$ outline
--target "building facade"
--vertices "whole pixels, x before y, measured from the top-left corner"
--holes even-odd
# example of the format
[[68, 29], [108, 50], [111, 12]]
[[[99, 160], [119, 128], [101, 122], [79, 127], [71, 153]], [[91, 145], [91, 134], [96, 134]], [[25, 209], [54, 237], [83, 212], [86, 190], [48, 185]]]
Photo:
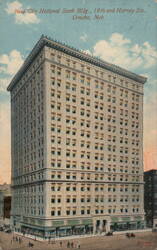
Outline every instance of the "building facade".
[[157, 229], [157, 170], [151, 170], [144, 172], [144, 183], [145, 181], [144, 190], [144, 207], [146, 215], [146, 220], [147, 226], [152, 228]]
[[98, 59], [66, 45], [53, 40], [43, 35], [35, 46], [19, 71], [15, 76], [8, 87], [11, 94], [12, 150], [12, 185], [13, 189], [12, 212], [12, 221], [15, 229], [47, 237], [58, 235], [64, 235], [105, 232], [111, 230], [119, 230], [144, 228], [144, 216], [143, 193], [144, 185], [143, 176], [143, 88], [146, 78], [135, 74], [121, 68]]

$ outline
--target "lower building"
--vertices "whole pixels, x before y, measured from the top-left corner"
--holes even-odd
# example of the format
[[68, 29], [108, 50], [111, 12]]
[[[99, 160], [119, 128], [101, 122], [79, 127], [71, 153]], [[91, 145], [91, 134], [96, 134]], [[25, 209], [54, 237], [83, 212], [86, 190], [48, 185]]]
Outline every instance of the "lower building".
[[146, 216], [146, 222], [148, 227], [155, 228], [157, 229], [157, 170], [149, 170], [144, 173], [145, 188], [144, 189], [144, 205]]
[[0, 224], [10, 224], [10, 220], [11, 204], [11, 194], [10, 185], [6, 184], [2, 184], [4, 185], [0, 185]]

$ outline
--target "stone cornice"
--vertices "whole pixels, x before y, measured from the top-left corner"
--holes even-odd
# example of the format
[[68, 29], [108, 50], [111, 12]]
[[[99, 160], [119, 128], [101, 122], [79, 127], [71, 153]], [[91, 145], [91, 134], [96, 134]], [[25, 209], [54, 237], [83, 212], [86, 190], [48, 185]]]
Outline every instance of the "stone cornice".
[[113, 64], [111, 64], [102, 60], [87, 54], [86, 53], [62, 43], [52, 39], [46, 36], [42, 35], [41, 37], [32, 50], [29, 55], [26, 59], [24, 63], [16, 74], [13, 78], [7, 89], [9, 91], [11, 91], [14, 86], [19, 80], [26, 71], [30, 65], [31, 63], [41, 50], [44, 46], [46, 46], [60, 51], [71, 56], [94, 65], [113, 72], [120, 75], [128, 78], [143, 84], [146, 82], [147, 78], [136, 74], [129, 71]]
[[77, 180], [79, 181], [71, 180], [55, 180], [57, 179], [52, 180], [46, 179], [48, 180], [40, 180], [32, 182], [19, 184], [12, 184], [12, 186], [10, 187], [15, 188], [24, 187], [32, 185], [37, 185], [47, 183], [61, 183], [61, 184], [65, 183], [70, 184], [68, 183], [85, 184], [105, 184], [118, 185], [116, 184], [123, 185], [144, 185], [144, 182], [129, 182], [123, 181], [125, 182], [117, 181], [118, 182], [112, 181], [103, 181], [99, 180], [101, 181], [91, 180]]

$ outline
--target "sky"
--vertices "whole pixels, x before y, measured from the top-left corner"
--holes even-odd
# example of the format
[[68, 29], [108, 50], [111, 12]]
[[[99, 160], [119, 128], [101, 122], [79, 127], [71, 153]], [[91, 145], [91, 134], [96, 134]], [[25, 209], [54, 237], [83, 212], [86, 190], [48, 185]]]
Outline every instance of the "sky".
[[0, 29], [1, 33], [0, 38], [0, 183], [6, 182], [10, 182], [11, 157], [10, 106], [10, 95], [6, 89], [12, 78], [18, 70], [42, 34], [62, 42], [100, 58], [106, 61], [120, 66], [135, 73], [148, 77], [144, 89], [144, 170], [157, 169], [157, 0], [58, 0], [20, 0], [15, 1], [0, 0]]

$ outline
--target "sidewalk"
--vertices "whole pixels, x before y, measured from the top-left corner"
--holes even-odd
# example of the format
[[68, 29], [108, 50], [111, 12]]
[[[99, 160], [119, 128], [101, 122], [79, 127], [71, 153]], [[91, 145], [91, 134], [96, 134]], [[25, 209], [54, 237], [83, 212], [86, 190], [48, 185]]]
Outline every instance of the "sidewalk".
[[[55, 250], [64, 249], [62, 250], [69, 249], [68, 246], [69, 243], [72, 249], [72, 245], [74, 250], [78, 250], [78, 246], [80, 245], [81, 250], [136, 250], [143, 249], [147, 250], [149, 249], [156, 250], [157, 244], [157, 233], [147, 232], [139, 232], [135, 233], [136, 237], [129, 239], [126, 236], [124, 231], [123, 234], [115, 234], [109, 237], [101, 235], [89, 235], [66, 237], [62, 238], [58, 238], [54, 241], [48, 242], [50, 241], [44, 241], [40, 238], [35, 241], [33, 237], [29, 237], [29, 235], [26, 237], [21, 234], [15, 234], [14, 232], [14, 237], [21, 238], [22, 240], [20, 245], [19, 239], [18, 241], [13, 241], [13, 233], [9, 234], [4, 232], [0, 232], [0, 245], [2, 248], [2, 250], [27, 250], [31, 249], [36, 250]], [[29, 242], [33, 244], [33, 248], [29, 248]]]
[[[57, 237], [51, 238], [51, 242], [54, 241], [69, 240], [79, 239], [86, 238], [101, 236], [103, 236], [103, 234], [98, 235], [98, 234], [96, 235], [92, 234], [88, 235], [90, 234], [86, 235], [73, 235], [69, 236]], [[14, 235], [16, 235], [30, 239], [37, 241], [46, 242], [50, 241], [49, 240], [49, 238], [45, 239], [42, 238], [37, 236], [27, 234], [23, 235], [22, 233], [18, 232], [13, 232]]]
[[[59, 237], [51, 238], [51, 243], [52, 241], [69, 240], [80, 239], [94, 237], [100, 237], [105, 236], [106, 233], [103, 233], [99, 234], [95, 234], [79, 235], [75, 235]], [[147, 229], [131, 230], [115, 232], [113, 232], [113, 235], [121, 235], [119, 234], [125, 235], [127, 233], [135, 233], [133, 234], [137, 233], [152, 232], [152, 229], [149, 228]], [[14, 234], [16, 234], [20, 236], [26, 237], [26, 238], [39, 241], [43, 242], [47, 242], [50, 240], [48, 239], [44, 239], [40, 237], [32, 235], [27, 234], [23, 235], [22, 233], [18, 232], [14, 232]]]

